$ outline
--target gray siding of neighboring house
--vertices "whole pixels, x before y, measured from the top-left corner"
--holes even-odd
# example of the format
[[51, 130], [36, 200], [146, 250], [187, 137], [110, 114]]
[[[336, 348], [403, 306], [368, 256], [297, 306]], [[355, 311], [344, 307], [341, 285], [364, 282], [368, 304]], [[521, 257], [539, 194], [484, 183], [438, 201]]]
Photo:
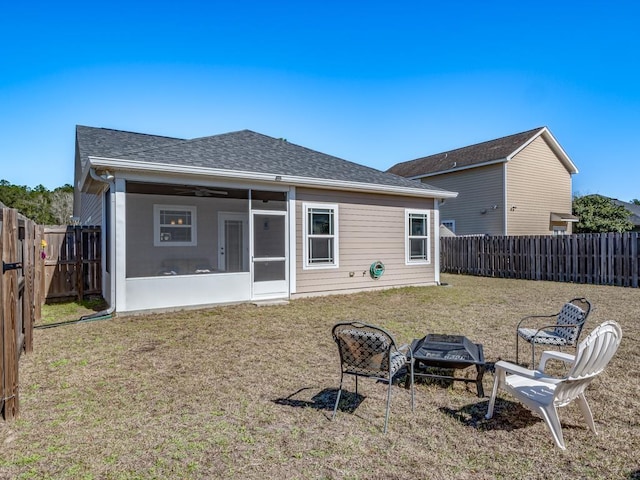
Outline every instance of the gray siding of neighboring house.
[[[291, 297], [342, 292], [348, 292], [379, 288], [415, 285], [427, 285], [435, 283], [435, 258], [433, 200], [416, 198], [310, 189], [299, 188], [296, 192], [296, 283], [297, 293]], [[339, 248], [339, 268], [315, 269], [304, 270], [303, 252], [302, 209], [305, 202], [338, 204]], [[405, 209], [422, 209], [430, 211], [431, 263], [427, 265], [405, 265]], [[377, 280], [373, 280], [369, 274], [369, 268], [374, 261], [382, 261], [385, 266], [385, 273]]]
[[[74, 206], [74, 215], [78, 216], [81, 225], [101, 225], [102, 223], [103, 194], [92, 194], [81, 192], [79, 196], [80, 206], [79, 210], [77, 212]], [[77, 200], [78, 196], [74, 201], [74, 205]]]
[[78, 218], [80, 225], [102, 225], [103, 194], [97, 194], [81, 192], [77, 184], [81, 177], [83, 164], [81, 163], [79, 147], [76, 140], [74, 168], [74, 180], [76, 183], [74, 186], [74, 194], [73, 215]]
[[76, 140], [75, 150], [74, 173], [74, 194], [73, 215], [80, 218], [81, 216], [81, 204], [82, 206], [81, 196], [82, 194], [79, 187], [79, 181], [81, 174], [81, 167], [79, 150], [78, 145]]
[[[571, 213], [572, 209], [572, 182], [571, 175], [551, 149], [542, 136], [533, 141], [507, 163], [507, 235], [547, 235], [552, 232], [553, 226], [550, 221], [550, 212]], [[571, 233], [571, 222], [567, 227], [567, 233]]]
[[458, 198], [448, 199], [440, 206], [440, 221], [455, 220], [455, 235], [485, 234], [496, 235], [504, 235], [504, 195], [503, 191], [504, 165], [500, 163], [455, 172], [425, 177], [423, 181], [438, 188], [458, 192]]

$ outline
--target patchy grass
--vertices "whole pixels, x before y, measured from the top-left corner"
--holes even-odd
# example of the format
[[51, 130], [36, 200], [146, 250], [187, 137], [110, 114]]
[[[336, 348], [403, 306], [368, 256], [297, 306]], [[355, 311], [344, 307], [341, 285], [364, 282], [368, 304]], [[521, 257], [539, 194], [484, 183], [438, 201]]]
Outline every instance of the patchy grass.
[[93, 314], [109, 307], [101, 297], [91, 297], [81, 301], [58, 303], [50, 303], [42, 306], [42, 318], [39, 324], [44, 325], [48, 325], [61, 322], [67, 322], [79, 319], [83, 316]]
[[[636, 372], [640, 371], [640, 290], [634, 289], [444, 275], [449, 287], [414, 288], [298, 300], [283, 306], [260, 307], [241, 305], [202, 310], [119, 318], [35, 331], [34, 352], [20, 360], [20, 420], [0, 424], [0, 478], [41, 479], [285, 478], [290, 479], [499, 478], [640, 478], [639, 385]], [[552, 313], [573, 296], [587, 296], [594, 306], [586, 331], [607, 319], [617, 320], [624, 330], [623, 344], [608, 370], [589, 387], [588, 395], [600, 435], [590, 434], [575, 404], [560, 410], [567, 451], [557, 450], [543, 422], [503, 393], [498, 399], [494, 419], [484, 420], [488, 398], [477, 398], [474, 384], [422, 382], [417, 385], [415, 413], [411, 413], [409, 393], [402, 386], [394, 387], [389, 432], [384, 436], [385, 385], [365, 380], [360, 383], [363, 400], [354, 410], [345, 405], [330, 422], [339, 376], [337, 349], [329, 335], [333, 323], [350, 318], [381, 325], [394, 333], [399, 344], [429, 333], [461, 333], [483, 344], [487, 361], [515, 358], [514, 327], [520, 317], [530, 313]], [[484, 391], [491, 392], [492, 374], [485, 374]], [[346, 399], [354, 399], [352, 380], [348, 378]], [[457, 373], [475, 375], [473, 368]]]

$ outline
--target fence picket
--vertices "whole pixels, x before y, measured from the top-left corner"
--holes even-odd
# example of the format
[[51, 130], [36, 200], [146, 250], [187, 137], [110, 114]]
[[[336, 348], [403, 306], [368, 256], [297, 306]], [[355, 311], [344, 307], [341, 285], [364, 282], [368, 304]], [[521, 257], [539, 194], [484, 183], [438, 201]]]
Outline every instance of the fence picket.
[[441, 237], [441, 270], [445, 272], [504, 278], [519, 278], [593, 284], [626, 286], [636, 288], [640, 287], [640, 233], [635, 232], [625, 233], [581, 234], [562, 236], [532, 236], [516, 237], [494, 236], [452, 237]]
[[[61, 227], [62, 236], [49, 235], [48, 227], [39, 226], [13, 209], [7, 208], [0, 204], [0, 257], [4, 263], [0, 279], [0, 409], [6, 421], [19, 417], [19, 394], [18, 383], [19, 360], [22, 352], [31, 352], [33, 348], [33, 326], [41, 317], [41, 307], [51, 286], [51, 278], [47, 278], [45, 259], [55, 258], [56, 263], [51, 267], [63, 275], [49, 273], [49, 277], [57, 277], [64, 285], [62, 291], [68, 292], [70, 287], [72, 296], [101, 292], [101, 278], [100, 227]], [[54, 297], [59, 297], [58, 292], [54, 290]], [[70, 281], [72, 277], [80, 283]]]
[[47, 299], [77, 298], [82, 299], [86, 295], [94, 295], [101, 294], [101, 262], [100, 239], [100, 227], [84, 226], [73, 227], [69, 226], [48, 226], [44, 228], [43, 234], [47, 245], [43, 276], [44, 288]]

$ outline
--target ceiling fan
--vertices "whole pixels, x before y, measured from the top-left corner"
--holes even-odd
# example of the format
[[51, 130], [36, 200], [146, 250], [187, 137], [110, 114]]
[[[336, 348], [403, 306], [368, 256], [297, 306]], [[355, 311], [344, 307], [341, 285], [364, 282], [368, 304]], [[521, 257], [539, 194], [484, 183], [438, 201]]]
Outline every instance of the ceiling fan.
[[229, 194], [227, 191], [211, 189], [206, 187], [193, 186], [195, 187], [174, 188], [176, 193], [182, 195], [194, 195], [197, 197], [207, 197], [217, 195], [225, 196]]

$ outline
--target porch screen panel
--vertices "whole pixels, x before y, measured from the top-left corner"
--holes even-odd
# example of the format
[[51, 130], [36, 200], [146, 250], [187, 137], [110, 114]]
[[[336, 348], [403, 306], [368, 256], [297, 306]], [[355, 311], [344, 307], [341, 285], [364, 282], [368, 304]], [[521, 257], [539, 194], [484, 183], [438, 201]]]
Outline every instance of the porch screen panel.
[[286, 264], [284, 260], [278, 261], [256, 262], [254, 266], [254, 281], [259, 282], [283, 280], [286, 278]]
[[244, 251], [242, 243], [242, 239], [244, 238], [243, 225], [243, 221], [231, 220], [226, 220], [224, 224], [225, 248], [225, 270], [229, 272], [239, 272], [243, 271], [243, 255]]
[[[184, 275], [206, 275], [249, 271], [249, 236], [248, 229], [249, 207], [249, 190], [209, 189], [214, 193], [202, 196], [196, 194], [202, 191], [170, 185], [134, 184], [132, 189], [128, 183], [126, 199], [126, 278]], [[220, 215], [244, 217], [244, 223], [233, 220], [219, 225]]]
[[261, 282], [281, 280], [286, 280], [286, 216], [273, 214], [261, 213], [254, 213], [254, 282]]

